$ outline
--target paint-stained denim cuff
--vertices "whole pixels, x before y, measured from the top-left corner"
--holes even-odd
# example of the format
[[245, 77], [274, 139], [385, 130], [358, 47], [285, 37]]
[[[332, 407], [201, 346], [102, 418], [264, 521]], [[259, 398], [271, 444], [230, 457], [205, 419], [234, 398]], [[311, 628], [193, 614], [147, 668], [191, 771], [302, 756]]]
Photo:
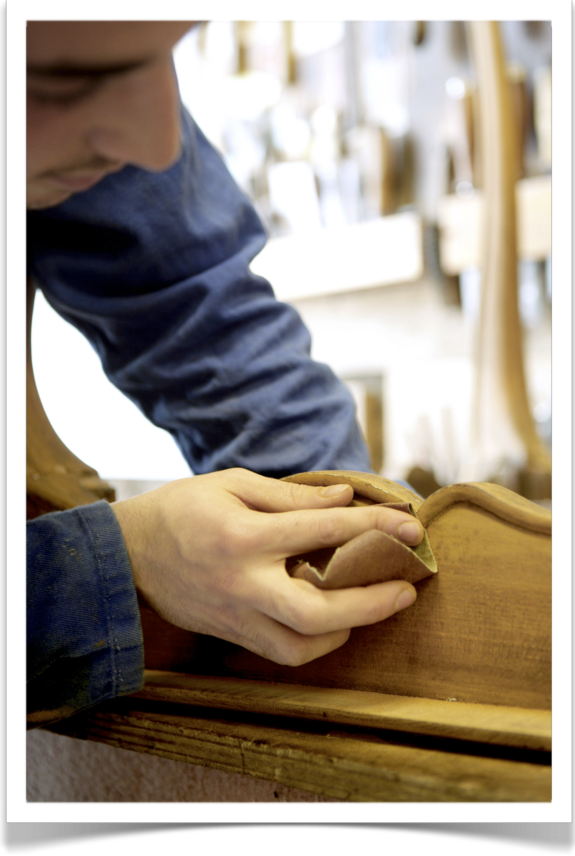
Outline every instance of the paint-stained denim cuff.
[[27, 565], [27, 688], [29, 725], [38, 725], [57, 720], [110, 698], [136, 691], [142, 687], [144, 662], [142, 630], [136, 592], [125, 542], [114, 512], [107, 502], [103, 501], [67, 511], [45, 515], [27, 523], [28, 560]]

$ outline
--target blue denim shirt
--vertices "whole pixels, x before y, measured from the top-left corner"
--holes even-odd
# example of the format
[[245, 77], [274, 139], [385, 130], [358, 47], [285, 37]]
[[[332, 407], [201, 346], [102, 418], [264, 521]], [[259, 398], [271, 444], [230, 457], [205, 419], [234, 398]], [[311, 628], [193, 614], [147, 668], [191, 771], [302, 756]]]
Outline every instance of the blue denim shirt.
[[[329, 368], [310, 359], [310, 336], [294, 308], [276, 301], [270, 283], [250, 272], [249, 263], [265, 244], [265, 232], [248, 198], [237, 188], [221, 159], [186, 112], [182, 116], [182, 155], [176, 164], [165, 173], [152, 173], [130, 166], [54, 208], [28, 212], [28, 269], [54, 309], [84, 334], [100, 356], [106, 375], [153, 423], [171, 433], [192, 470], [197, 474], [239, 466], [273, 477], [314, 469], [370, 470], [369, 455], [357, 425], [352, 397]], [[138, 657], [134, 648], [139, 618], [126, 551], [113, 513], [100, 503], [80, 510], [47, 516], [27, 525], [31, 533], [29, 560], [29, 628], [35, 638], [29, 661], [30, 698], [46, 709], [75, 709], [125, 691], [137, 689], [142, 679], [141, 629]], [[124, 587], [107, 592], [108, 604], [121, 604], [116, 648], [103, 633], [101, 624], [82, 621], [63, 622], [63, 611], [45, 608], [43, 591], [48, 584], [56, 600], [67, 599], [66, 616], [83, 615], [102, 597], [102, 570], [93, 546], [99, 536], [107, 543], [105, 564], [133, 590], [129, 610]], [[72, 674], [78, 655], [75, 651], [91, 651], [80, 671], [81, 690], [65, 689], [64, 673]], [[76, 554], [72, 563], [60, 541], [68, 536]], [[63, 632], [68, 643], [60, 648], [54, 642]], [[134, 653], [118, 660], [117, 650]], [[114, 626], [114, 608], [106, 619]]]

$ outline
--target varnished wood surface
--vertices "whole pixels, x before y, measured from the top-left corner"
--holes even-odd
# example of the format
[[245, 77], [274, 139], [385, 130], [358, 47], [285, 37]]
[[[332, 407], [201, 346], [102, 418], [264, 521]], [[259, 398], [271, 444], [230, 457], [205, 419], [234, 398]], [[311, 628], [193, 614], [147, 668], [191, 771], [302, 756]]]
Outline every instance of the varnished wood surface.
[[342, 690], [281, 684], [235, 678], [214, 678], [147, 670], [143, 689], [131, 697], [156, 701], [290, 717], [389, 730], [407, 733], [542, 751], [551, 751], [551, 712], [546, 710], [530, 710], [502, 706], [471, 704]]
[[440, 747], [404, 745], [387, 740], [374, 732], [364, 732], [314, 723], [298, 723], [293, 727], [269, 719], [263, 722], [227, 717], [223, 711], [205, 718], [192, 709], [184, 715], [138, 709], [135, 699], [120, 699], [104, 708], [52, 726], [50, 730], [168, 759], [266, 779], [335, 799], [360, 802], [390, 801], [395, 802], [542, 802], [551, 800], [551, 767], [530, 758], [485, 757], [468, 752], [443, 751]]
[[[418, 514], [425, 522], [439, 573], [417, 584], [418, 596], [415, 605], [379, 624], [354, 629], [347, 644], [314, 662], [298, 667], [280, 666], [222, 640], [181, 631], [142, 609], [147, 668], [209, 676], [232, 677], [441, 700], [454, 699], [460, 702], [551, 710], [551, 563], [550, 512], [499, 487], [480, 485], [458, 485], [440, 490], [423, 503], [419, 500]], [[364, 501], [378, 501], [378, 477], [355, 474], [368, 484], [360, 489], [371, 494]], [[324, 482], [354, 478], [354, 474], [320, 473]], [[383, 479], [382, 491], [390, 495], [393, 483]], [[400, 498], [408, 490], [397, 485]], [[425, 508], [431, 508], [428, 521]]]

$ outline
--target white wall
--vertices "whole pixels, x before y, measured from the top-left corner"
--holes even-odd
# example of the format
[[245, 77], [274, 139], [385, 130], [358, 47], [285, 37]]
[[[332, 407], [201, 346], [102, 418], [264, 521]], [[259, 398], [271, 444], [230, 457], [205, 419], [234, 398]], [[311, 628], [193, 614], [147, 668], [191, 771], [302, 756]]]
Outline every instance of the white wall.
[[103, 372], [98, 356], [80, 333], [53, 311], [40, 292], [37, 292], [33, 317], [32, 354], [36, 383], [46, 412], [56, 432], [67, 446], [81, 459], [98, 470], [99, 474], [106, 479], [167, 481], [188, 476], [190, 471], [174, 441], [167, 432], [152, 425], [134, 405], [108, 381]]

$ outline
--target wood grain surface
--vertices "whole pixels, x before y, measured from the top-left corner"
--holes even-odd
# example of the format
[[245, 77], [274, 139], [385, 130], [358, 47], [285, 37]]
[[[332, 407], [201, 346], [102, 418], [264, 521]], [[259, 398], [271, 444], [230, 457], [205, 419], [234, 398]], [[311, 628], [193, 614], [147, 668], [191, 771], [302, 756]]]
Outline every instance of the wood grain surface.
[[79, 738], [102, 742], [119, 748], [146, 753], [173, 760], [266, 779], [335, 799], [360, 802], [390, 801], [395, 802], [541, 802], [551, 800], [551, 769], [549, 765], [528, 760], [485, 756], [390, 742], [375, 734], [314, 723], [299, 723], [295, 728], [276, 723], [226, 718], [222, 712], [205, 717], [189, 711], [182, 715], [138, 709], [135, 699], [120, 699], [100, 709], [51, 726], [50, 730]]

